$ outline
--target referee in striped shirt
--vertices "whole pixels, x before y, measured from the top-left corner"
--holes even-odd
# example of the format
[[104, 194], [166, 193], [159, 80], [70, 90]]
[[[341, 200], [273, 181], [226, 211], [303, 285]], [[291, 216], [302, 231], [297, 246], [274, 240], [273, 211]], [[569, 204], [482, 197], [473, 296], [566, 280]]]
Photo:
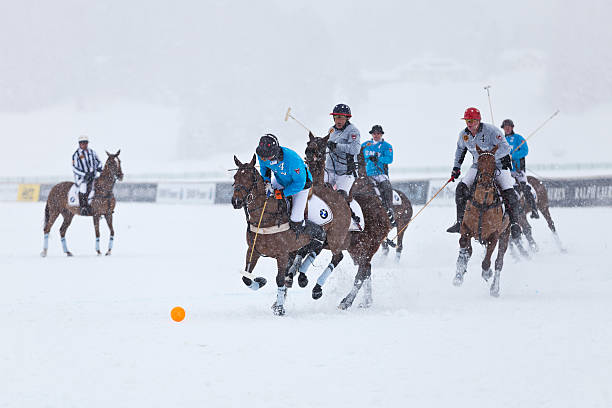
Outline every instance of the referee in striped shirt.
[[102, 170], [102, 164], [94, 150], [88, 148], [89, 140], [87, 136], [80, 136], [78, 140], [79, 146], [72, 156], [72, 163], [75, 180], [75, 184], [79, 189], [79, 202], [81, 215], [91, 215], [91, 209], [88, 204], [87, 196], [91, 190], [91, 185], [96, 178], [98, 178]]

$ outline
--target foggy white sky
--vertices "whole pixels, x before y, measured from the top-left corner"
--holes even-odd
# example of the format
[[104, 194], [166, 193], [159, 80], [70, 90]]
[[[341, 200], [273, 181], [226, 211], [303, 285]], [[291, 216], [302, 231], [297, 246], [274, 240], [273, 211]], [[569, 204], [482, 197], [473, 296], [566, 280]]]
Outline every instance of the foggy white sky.
[[[19, 2], [2, 0], [0, 11], [0, 95], [0, 112], [30, 112], [70, 103], [83, 111], [95, 111], [124, 100], [178, 109], [179, 117], [178, 145], [188, 142], [178, 157], [190, 157], [212, 148], [233, 149], [267, 130], [289, 106], [298, 107], [303, 118], [324, 117], [335, 103], [344, 102], [357, 109], [367, 106], [370, 91], [381, 85], [371, 78], [374, 72], [383, 75], [420, 60], [441, 60], [461, 67], [451, 80], [458, 82], [488, 77], [533, 64], [546, 72], [541, 88], [542, 96], [562, 109], [584, 110], [612, 101], [611, 3], [603, 0], [573, 1], [436, 1], [432, 2], [372, 1], [332, 2], [320, 0], [302, 1], [87, 1]], [[423, 80], [408, 76], [401, 81]], [[219, 135], [225, 137], [219, 147]]]

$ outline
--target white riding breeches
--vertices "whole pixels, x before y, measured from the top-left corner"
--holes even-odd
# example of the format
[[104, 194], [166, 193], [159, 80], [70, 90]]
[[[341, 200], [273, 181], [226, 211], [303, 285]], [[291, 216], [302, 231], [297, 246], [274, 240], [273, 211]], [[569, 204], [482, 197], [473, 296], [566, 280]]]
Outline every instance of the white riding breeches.
[[87, 191], [87, 184], [84, 180], [84, 177], [80, 176], [75, 174], [75, 185], [79, 188], [79, 192], [83, 194], [85, 194]]
[[[495, 177], [495, 181], [499, 187], [501, 191], [513, 188], [515, 182], [509, 170], [503, 169], [499, 170]], [[467, 185], [468, 187], [472, 186], [475, 180], [477, 173], [477, 168], [471, 166], [466, 173], [461, 179], [460, 181]]]
[[[299, 222], [304, 220], [304, 214], [308, 198], [309, 189], [305, 189], [292, 195], [292, 205], [290, 219], [294, 222]], [[284, 190], [284, 186], [278, 183], [276, 179], [273, 174], [271, 181], [272, 188]]]
[[353, 175], [338, 175], [335, 173], [326, 171], [324, 175], [324, 182], [331, 184], [332, 186], [335, 185], [337, 190], [344, 190], [347, 194], [350, 193], [351, 188], [355, 178]]
[[522, 171], [518, 171], [514, 172], [514, 171], [510, 173], [519, 183], [523, 182], [526, 183], [528, 182], [527, 179], [526, 173]]

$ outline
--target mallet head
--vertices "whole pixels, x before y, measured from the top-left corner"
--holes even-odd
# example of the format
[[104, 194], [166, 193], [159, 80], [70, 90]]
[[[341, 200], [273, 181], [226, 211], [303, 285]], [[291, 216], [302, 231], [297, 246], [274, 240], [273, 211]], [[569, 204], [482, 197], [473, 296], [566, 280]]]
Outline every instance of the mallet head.
[[290, 106], [287, 110], [285, 117], [285, 122], [286, 120], [287, 122], [290, 115], [291, 110]]

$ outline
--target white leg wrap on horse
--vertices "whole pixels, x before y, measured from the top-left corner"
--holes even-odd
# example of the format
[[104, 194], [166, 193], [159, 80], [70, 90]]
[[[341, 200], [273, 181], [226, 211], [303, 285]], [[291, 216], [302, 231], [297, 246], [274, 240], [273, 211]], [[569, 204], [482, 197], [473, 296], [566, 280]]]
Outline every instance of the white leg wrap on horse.
[[317, 280], [317, 283], [321, 286], [323, 286], [325, 283], [327, 279], [332, 272], [334, 268], [334, 266], [331, 262]]
[[114, 241], [114, 236], [110, 236], [109, 242], [109, 246], [108, 249], [111, 250], [112, 250]]
[[43, 249], [46, 250], [48, 249], [49, 236], [48, 232], [47, 234], [44, 234], [44, 238]]
[[310, 252], [301, 264], [298, 270], [301, 273], [306, 273], [307, 271], [314, 261], [316, 257], [316, 253], [314, 252]]
[[100, 252], [100, 238], [98, 237], [96, 237], [96, 241], [95, 246], [97, 252]]
[[67, 246], [66, 239], [67, 238], [63, 237], [62, 236], [61, 241], [63, 249], [63, 250], [66, 254], [68, 251]]
[[286, 288], [284, 285], [283, 287], [279, 287], [277, 293], [277, 303], [276, 301], [277, 306], [283, 306], [284, 304], [286, 289]]

